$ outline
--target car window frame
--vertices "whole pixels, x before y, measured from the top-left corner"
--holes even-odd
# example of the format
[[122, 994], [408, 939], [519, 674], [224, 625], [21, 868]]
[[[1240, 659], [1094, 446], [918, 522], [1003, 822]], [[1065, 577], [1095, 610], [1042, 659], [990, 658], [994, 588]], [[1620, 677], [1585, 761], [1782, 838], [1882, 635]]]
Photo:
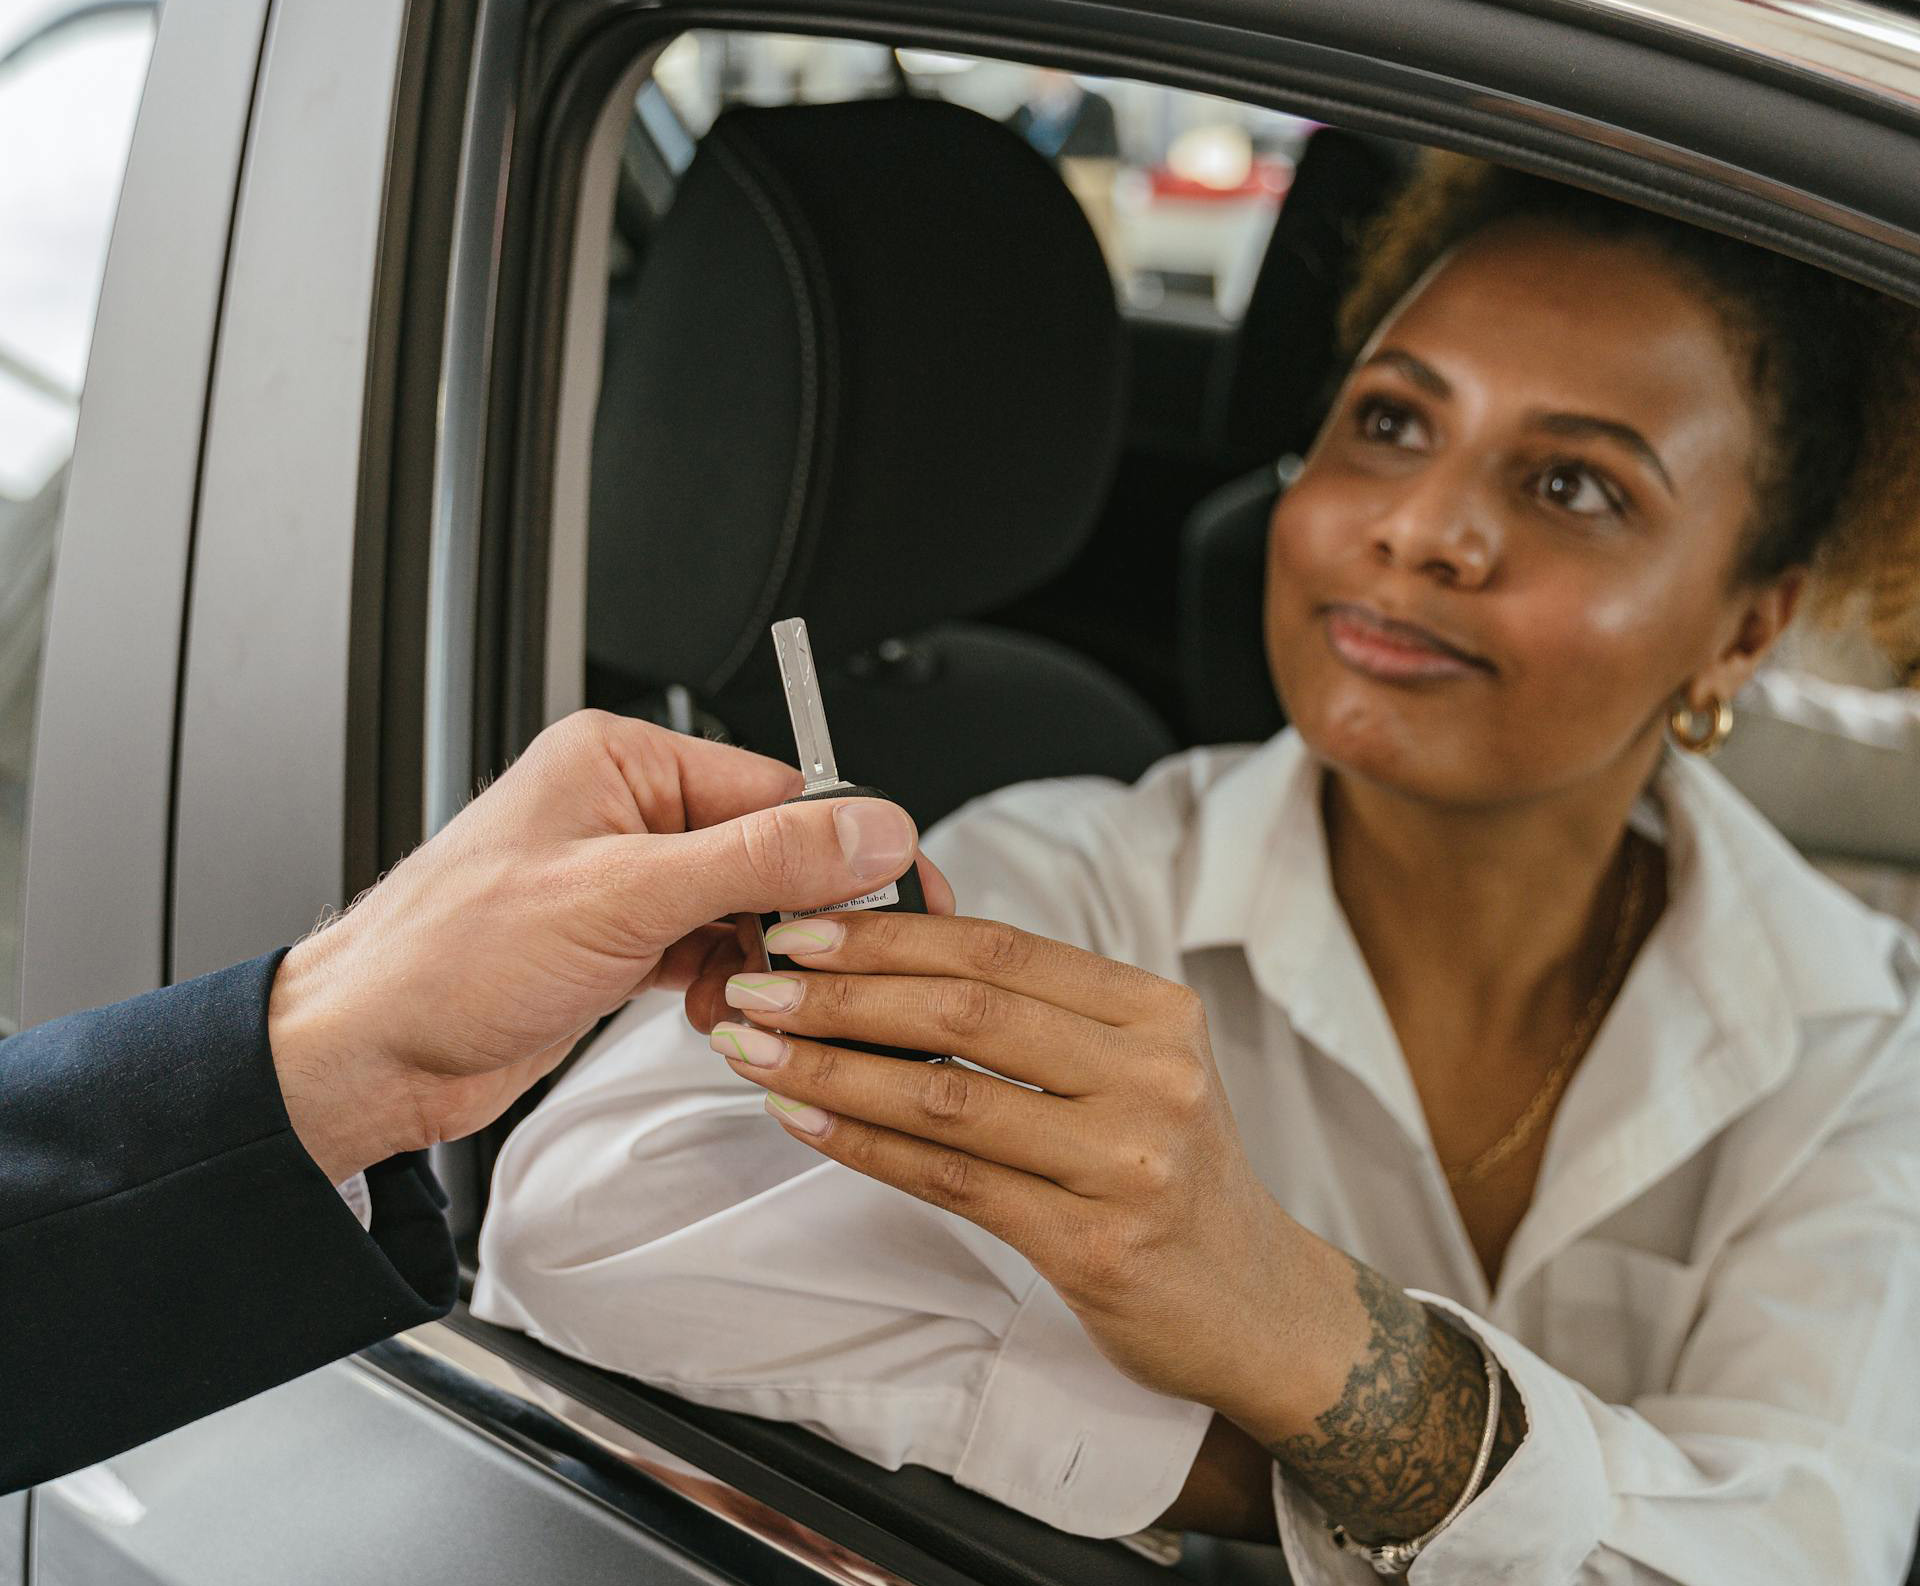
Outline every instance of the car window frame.
[[[422, 824], [430, 831], [480, 775], [505, 765], [574, 694], [549, 671], [576, 665], [569, 604], [585, 594], [558, 584], [582, 577], [580, 506], [557, 488], [554, 470], [581, 450], [557, 431], [597, 379], [593, 313], [582, 250], [596, 244], [581, 222], [587, 151], [632, 63], [670, 34], [695, 25], [873, 37], [918, 47], [997, 55], [1109, 76], [1135, 76], [1262, 103], [1364, 131], [1510, 161], [1724, 229], [1743, 230], [1808, 260], [1920, 301], [1920, 198], [1863, 204], [1862, 170], [1811, 171], [1791, 139], [1843, 145], [1835, 129], [1855, 129], [1883, 165], [1890, 148], [1920, 149], [1920, 106], [1875, 101], [1838, 75], [1673, 30], [1610, 0], [1519, 8], [1446, 0], [1422, 9], [1432, 35], [1409, 39], [1398, 0], [1305, 0], [1282, 13], [1237, 0], [1190, 0], [1179, 15], [1128, 5], [1087, 8], [1046, 0], [968, 7], [881, 2], [841, 16], [786, 4], [729, 8], [676, 2], [620, 13], [482, 0], [476, 26], [513, 28], [527, 42], [496, 168], [479, 170], [493, 224], [460, 233], [489, 310], [473, 331], [488, 337], [485, 387], [442, 385], [450, 404], [435, 443], [473, 469], [470, 516], [449, 517], [435, 552], [461, 558], [426, 647], [426, 692], [443, 700], [416, 728], [420, 760], [440, 764]], [[1737, 161], [1723, 138], [1689, 148], [1684, 128], [1731, 101], [1788, 113], [1744, 118], [1764, 145]], [[455, 1213], [469, 1240], [484, 1196], [484, 1175], [467, 1166]], [[1696, 79], [1721, 86], [1720, 102], [1675, 87]], [[450, 1326], [470, 1337], [477, 1325], [460, 1313]], [[1580, 59], [1579, 83], [1557, 66]]]

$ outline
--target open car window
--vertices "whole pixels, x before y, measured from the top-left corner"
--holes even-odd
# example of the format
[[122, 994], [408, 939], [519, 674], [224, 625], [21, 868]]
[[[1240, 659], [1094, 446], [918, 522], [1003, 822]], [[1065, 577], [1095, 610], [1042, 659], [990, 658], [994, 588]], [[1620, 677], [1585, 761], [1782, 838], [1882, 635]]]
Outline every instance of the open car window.
[[[876, 43], [702, 31], [672, 41], [634, 92], [612, 210], [592, 440], [584, 449], [581, 698], [787, 758], [792, 745], [762, 639], [768, 621], [801, 612], [814, 622], [842, 767], [898, 796], [929, 825], [984, 792], [1035, 778], [1091, 776], [1126, 782], [1166, 755], [1197, 744], [1259, 741], [1281, 726], [1257, 641], [1225, 657], [1222, 633], [1253, 634], [1265, 520], [1313, 435], [1333, 365], [1327, 323], [1369, 218], [1415, 154], [1408, 145], [1142, 82], [1073, 78], [1008, 61], [895, 50]], [[903, 147], [893, 172], [869, 156], [901, 128], [881, 111], [850, 121], [837, 194], [815, 191], [805, 159], [758, 115], [920, 101], [965, 111], [1020, 138], [1096, 242], [1112, 324], [1090, 318], [1073, 344], [1014, 336], [982, 309], [954, 339], [904, 257], [874, 262], [861, 211], [925, 201], [912, 182], [940, 140]], [[1754, 722], [1783, 719], [1800, 748], [1751, 726], [1752, 765], [1728, 771], [1809, 855], [1874, 905], [1920, 920], [1908, 823], [1848, 804], [1835, 744], [1870, 746], [1879, 769], [1920, 764], [1915, 735], [1886, 729], [1911, 700], [1890, 676], [1839, 675], [1808, 646], [1784, 666], [1879, 701], [1869, 712], [1794, 712], [1779, 688], [1742, 702]], [[982, 250], [972, 213], [929, 205], [920, 267], [977, 273], [1016, 255], [1020, 290], [981, 302], [1038, 301], [1051, 324], [1100, 293], [1016, 252], [1020, 233], [1061, 223], [1059, 207], [1019, 188], [1019, 221]], [[986, 495], [962, 422], [996, 381], [1015, 423], [1047, 441], [1045, 470], [1023, 453], [1017, 482], [1057, 490], [1044, 511]], [[944, 534], [957, 498], [982, 530], [976, 558], [936, 602], [899, 599], [875, 558]], [[768, 304], [805, 314], [862, 312], [908, 328], [898, 368], [855, 344], [829, 369], [795, 354]], [[929, 365], [964, 383], [976, 361], [992, 367], [944, 414], [922, 379]], [[807, 1434], [752, 1425], [739, 1441], [796, 1459]], [[944, 1493], [964, 1516], [970, 1495], [874, 1473], [875, 1492]], [[718, 283], [740, 293], [689, 313], [672, 294]], [[1797, 788], [1803, 816], [1767, 802], [1768, 780]], [[856, 240], [836, 258], [827, 213]], [[751, 375], [782, 359], [771, 397]], [[575, 1390], [591, 1394], [592, 1368], [567, 1369]], [[757, 226], [771, 239], [758, 250], [733, 245]], [[724, 1411], [692, 1417], [724, 1439]], [[834, 535], [855, 540], [860, 552], [837, 562]], [[707, 378], [734, 398], [691, 394]], [[1099, 378], [1060, 379], [1077, 361]], [[767, 128], [731, 144], [729, 128]]]

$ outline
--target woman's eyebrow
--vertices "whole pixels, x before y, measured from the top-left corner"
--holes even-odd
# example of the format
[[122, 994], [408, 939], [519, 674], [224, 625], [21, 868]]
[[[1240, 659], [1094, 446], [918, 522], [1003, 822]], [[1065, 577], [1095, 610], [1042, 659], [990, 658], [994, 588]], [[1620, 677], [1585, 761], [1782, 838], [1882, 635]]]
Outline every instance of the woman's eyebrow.
[[1438, 399], [1448, 399], [1452, 394], [1451, 387], [1439, 373], [1409, 352], [1396, 348], [1385, 348], [1373, 354], [1361, 367], [1387, 366], [1395, 369], [1410, 381]]
[[1677, 495], [1677, 490], [1669, 473], [1655, 450], [1637, 430], [1626, 424], [1593, 416], [1568, 413], [1545, 413], [1533, 416], [1534, 426], [1554, 434], [1574, 438], [1596, 438], [1609, 439], [1633, 452], [1655, 473], [1670, 495]]

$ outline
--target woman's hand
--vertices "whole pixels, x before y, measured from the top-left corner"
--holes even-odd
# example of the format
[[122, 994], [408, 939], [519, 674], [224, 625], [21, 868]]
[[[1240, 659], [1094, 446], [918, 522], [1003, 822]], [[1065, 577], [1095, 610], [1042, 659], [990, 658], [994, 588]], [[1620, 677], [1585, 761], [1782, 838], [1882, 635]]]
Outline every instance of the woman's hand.
[[[808, 965], [802, 973], [705, 977], [689, 991], [689, 1013], [739, 1074], [771, 1090], [768, 1109], [794, 1135], [827, 1156], [977, 1223], [1021, 1251], [1072, 1307], [1097, 1345], [1120, 1370], [1153, 1389], [1234, 1412], [1260, 1401], [1297, 1351], [1285, 1296], [1314, 1281], [1316, 1249], [1266, 1191], [1246, 1158], [1212, 1057], [1201, 1000], [1188, 988], [1096, 955], [987, 920], [871, 912], [796, 921], [769, 934], [769, 946]], [[982, 1069], [873, 1056], [826, 1043], [854, 1039], [951, 1053]], [[713, 1023], [730, 1005], [751, 1021]]]
[[[844, 1164], [975, 1222], [1022, 1252], [1070, 1305], [1097, 1346], [1124, 1373], [1155, 1390], [1211, 1406], [1243, 1429], [1348, 1532], [1372, 1542], [1421, 1536], [1465, 1488], [1484, 1429], [1489, 1393], [1479, 1348], [1376, 1272], [1301, 1228], [1272, 1199], [1246, 1159], [1213, 1059], [1200, 1000], [1185, 986], [989, 920], [872, 913], [796, 921], [768, 933], [769, 946], [809, 966], [796, 974], [701, 975], [688, 991], [689, 1015], [738, 1073], [769, 1089], [768, 1110], [798, 1139]], [[1267, 1500], [1265, 1473], [1240, 1440], [1213, 1428], [1214, 1466], [1203, 1460], [1169, 1520], [1225, 1515], [1242, 1532]], [[990, 1072], [869, 1055], [828, 1043], [847, 1038], [952, 1053]], [[1490, 1473], [1499, 1470], [1525, 1434], [1518, 1394], [1506, 1395]], [[715, 1022], [730, 1004], [750, 1022]]]

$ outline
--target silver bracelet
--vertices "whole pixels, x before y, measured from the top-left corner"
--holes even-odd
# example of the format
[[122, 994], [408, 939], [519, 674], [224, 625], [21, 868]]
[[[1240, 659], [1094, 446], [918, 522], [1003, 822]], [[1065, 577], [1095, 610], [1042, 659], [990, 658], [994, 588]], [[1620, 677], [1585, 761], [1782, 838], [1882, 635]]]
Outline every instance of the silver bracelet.
[[1348, 1535], [1343, 1525], [1331, 1526], [1332, 1539], [1339, 1550], [1362, 1557], [1380, 1576], [1403, 1574], [1424, 1550], [1451, 1524], [1477, 1495], [1483, 1483], [1497, 1439], [1502, 1397], [1501, 1369], [1499, 1363], [1478, 1335], [1464, 1328], [1481, 1352], [1488, 1382], [1488, 1405], [1486, 1422], [1478, 1452], [1465, 1488], [1446, 1515], [1423, 1535], [1409, 1541], [1376, 1545], [1362, 1544]]

